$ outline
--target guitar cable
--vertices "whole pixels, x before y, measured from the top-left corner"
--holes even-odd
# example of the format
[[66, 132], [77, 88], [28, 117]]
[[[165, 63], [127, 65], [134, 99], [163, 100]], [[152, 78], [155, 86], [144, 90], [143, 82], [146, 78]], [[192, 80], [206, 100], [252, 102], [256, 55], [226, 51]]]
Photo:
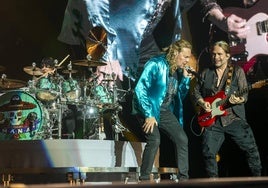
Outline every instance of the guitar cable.
[[192, 134], [199, 137], [200, 136], [201, 136], [204, 130], [204, 127], [201, 127], [200, 133], [198, 133], [193, 129], [194, 123], [194, 121], [197, 116], [197, 114], [195, 114], [192, 118], [190, 122], [190, 127]]

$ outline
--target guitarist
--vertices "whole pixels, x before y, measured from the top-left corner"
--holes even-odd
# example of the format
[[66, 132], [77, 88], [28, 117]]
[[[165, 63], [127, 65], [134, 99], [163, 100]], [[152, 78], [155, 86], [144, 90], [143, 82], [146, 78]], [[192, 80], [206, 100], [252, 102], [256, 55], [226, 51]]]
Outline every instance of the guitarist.
[[[244, 71], [241, 67], [230, 63], [230, 49], [228, 44], [224, 41], [215, 42], [210, 49], [212, 63], [211, 67], [204, 69], [201, 73], [199, 81], [194, 88], [192, 94], [193, 102], [201, 107], [201, 111], [211, 115], [203, 119], [201, 118], [200, 122], [204, 127], [204, 131], [202, 135], [202, 151], [205, 162], [205, 166], [208, 177], [218, 177], [218, 168], [216, 160], [216, 155], [219, 151], [225, 139], [225, 134], [230, 135], [230, 137], [246, 154], [248, 164], [253, 176], [261, 176], [261, 163], [259, 153], [252, 130], [246, 120], [244, 103], [247, 101], [247, 93], [241, 96], [236, 96], [233, 92], [242, 90], [248, 87]], [[227, 102], [217, 109], [214, 109], [214, 102], [220, 98], [228, 98]], [[208, 101], [207, 98], [214, 95], [219, 96], [213, 100]], [[206, 125], [202, 124], [207, 120], [212, 124]], [[217, 113], [215, 118], [211, 116], [216, 112], [218, 111], [218, 116]], [[221, 95], [216, 94], [223, 91], [225, 93]], [[214, 119], [212, 122], [209, 118]], [[225, 97], [226, 94], [229, 97]]]

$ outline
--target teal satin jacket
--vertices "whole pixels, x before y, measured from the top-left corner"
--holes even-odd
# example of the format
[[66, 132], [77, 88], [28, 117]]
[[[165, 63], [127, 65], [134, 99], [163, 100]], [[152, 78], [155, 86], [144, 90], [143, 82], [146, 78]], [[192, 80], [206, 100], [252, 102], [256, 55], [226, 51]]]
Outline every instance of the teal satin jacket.
[[[166, 54], [157, 56], [152, 58], [145, 64], [144, 69], [135, 87], [134, 92], [132, 107], [132, 113], [141, 115], [145, 118], [151, 117], [155, 117], [159, 123], [160, 117], [160, 108], [163, 101], [165, 97], [167, 90], [167, 86], [169, 82], [169, 65], [166, 59]], [[176, 116], [181, 126], [183, 126], [183, 100], [186, 96], [189, 90], [190, 78], [186, 77], [179, 73], [179, 82], [177, 95], [175, 97], [175, 102], [170, 105], [170, 108]]]

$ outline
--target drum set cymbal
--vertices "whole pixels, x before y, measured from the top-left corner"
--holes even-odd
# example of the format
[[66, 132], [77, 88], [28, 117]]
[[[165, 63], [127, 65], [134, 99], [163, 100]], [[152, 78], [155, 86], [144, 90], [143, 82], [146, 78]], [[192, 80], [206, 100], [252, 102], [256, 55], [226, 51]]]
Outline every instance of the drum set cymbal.
[[69, 73], [73, 74], [78, 72], [78, 70], [63, 70], [62, 73], [65, 74], [71, 74]]
[[88, 67], [92, 67], [103, 66], [107, 65], [106, 63], [98, 61], [92, 60], [77, 60], [72, 63], [75, 65]]
[[37, 67], [33, 68], [32, 66], [28, 66], [23, 68], [24, 72], [26, 72], [28, 74], [34, 76], [32, 75], [37, 76], [43, 75], [43, 73], [40, 68]]
[[12, 79], [11, 79], [4, 78], [0, 79], [0, 88], [4, 90], [8, 90], [21, 88], [26, 86], [28, 84], [25, 82], [20, 80]]
[[103, 27], [98, 26], [93, 28], [89, 31], [89, 34], [86, 40], [86, 44], [87, 52], [91, 57], [94, 60], [98, 60], [103, 56], [106, 51], [107, 47], [107, 34]]

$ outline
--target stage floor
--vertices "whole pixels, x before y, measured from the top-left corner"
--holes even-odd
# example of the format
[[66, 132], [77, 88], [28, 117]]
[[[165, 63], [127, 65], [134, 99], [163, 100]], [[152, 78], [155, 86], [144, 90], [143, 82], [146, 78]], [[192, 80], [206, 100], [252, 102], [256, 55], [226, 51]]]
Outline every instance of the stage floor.
[[193, 179], [183, 182], [176, 183], [171, 179], [167, 178], [177, 173], [177, 168], [159, 168], [158, 159], [159, 156], [156, 157], [153, 170], [154, 176], [159, 178], [157, 184], [156, 181], [138, 183], [139, 167], [141, 164], [141, 158], [145, 143], [141, 142], [115, 141], [102, 140], [70, 139], [56, 139], [54, 140], [35, 140], [19, 141], [13, 140], [0, 142], [0, 172], [2, 179], [2, 183], [5, 187], [13, 185], [9, 187], [16, 187], [20, 186], [27, 187], [71, 187], [73, 186], [92, 187], [96, 186], [100, 187], [123, 187], [128, 186], [147, 187], [151, 186], [162, 187], [222, 187], [226, 188], [237, 187], [241, 188], [268, 187], [268, 177], [252, 177], [228, 178], [206, 179], [208, 178]]
[[26, 187], [25, 188], [59, 188], [82, 187], [86, 187], [93, 188], [97, 187], [106, 188], [110, 188], [114, 187], [118, 188], [129, 187], [160, 187], [158, 188], [165, 187], [172, 187], [195, 188], [268, 188], [268, 177], [244, 177], [242, 178], [236, 177], [234, 178], [222, 178], [210, 179], [206, 178], [198, 179], [189, 179], [191, 180], [176, 183], [170, 180], [165, 180], [158, 183], [154, 182], [111, 182], [105, 181], [107, 182], [88, 182], [72, 184], [68, 183], [63, 183], [41, 184], [32, 184], [12, 183], [6, 186], [16, 188]]

